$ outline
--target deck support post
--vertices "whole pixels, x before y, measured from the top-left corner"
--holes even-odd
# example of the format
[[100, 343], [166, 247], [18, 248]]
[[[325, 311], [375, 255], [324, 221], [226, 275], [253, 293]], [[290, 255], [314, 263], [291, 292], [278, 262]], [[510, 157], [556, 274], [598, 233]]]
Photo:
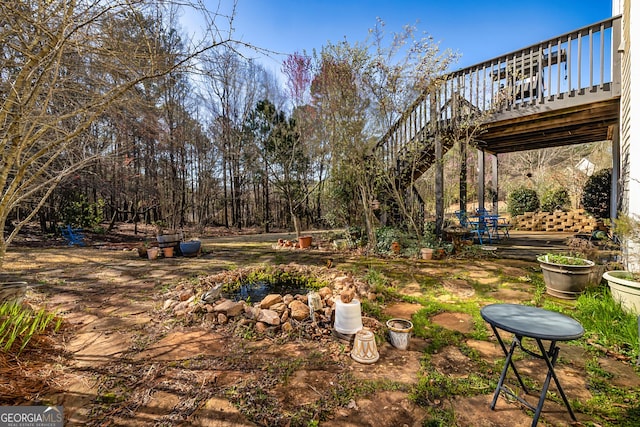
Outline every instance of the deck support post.
[[491, 190], [492, 202], [492, 212], [494, 215], [498, 215], [498, 191], [499, 187], [498, 176], [498, 158], [497, 154], [491, 154], [492, 168], [492, 186]]
[[438, 236], [441, 236], [444, 222], [444, 189], [443, 166], [443, 148], [442, 139], [436, 134], [435, 141], [435, 185], [436, 199], [435, 203], [436, 217], [436, 232]]
[[463, 137], [460, 141], [460, 156], [461, 162], [459, 180], [459, 210], [463, 212], [467, 212], [467, 142]]
[[482, 150], [478, 150], [478, 209], [484, 209], [485, 205], [485, 152]]

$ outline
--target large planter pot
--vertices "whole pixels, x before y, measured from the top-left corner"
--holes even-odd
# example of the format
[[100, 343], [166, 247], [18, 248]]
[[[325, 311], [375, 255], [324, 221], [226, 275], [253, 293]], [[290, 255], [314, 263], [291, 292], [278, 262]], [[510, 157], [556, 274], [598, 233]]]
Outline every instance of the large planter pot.
[[622, 308], [626, 311], [631, 313], [640, 315], [640, 282], [633, 280], [633, 274], [627, 271], [608, 271], [603, 274], [603, 278], [607, 281], [610, 288], [613, 299], [621, 304]]
[[569, 299], [576, 299], [587, 287], [593, 283], [594, 278], [592, 272], [595, 263], [589, 260], [583, 260], [585, 265], [579, 265], [561, 264], [550, 262], [545, 254], [537, 259], [541, 266], [547, 293], [558, 298]]
[[190, 240], [188, 241], [180, 242], [180, 250], [183, 256], [189, 257], [193, 257], [197, 256], [200, 250], [201, 246], [201, 240]]

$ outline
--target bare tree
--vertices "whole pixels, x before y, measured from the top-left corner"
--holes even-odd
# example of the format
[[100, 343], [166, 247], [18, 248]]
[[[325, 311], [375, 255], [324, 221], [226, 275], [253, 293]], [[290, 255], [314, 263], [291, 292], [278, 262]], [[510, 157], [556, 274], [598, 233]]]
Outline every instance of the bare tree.
[[[114, 154], [119, 147], [106, 141], [100, 146], [86, 144], [87, 134], [93, 124], [109, 109], [114, 109], [127, 93], [146, 82], [188, 66], [201, 54], [230, 41], [231, 17], [223, 18], [207, 12], [194, 1], [194, 9], [204, 13], [212, 38], [192, 42], [181, 52], [173, 56], [167, 55], [159, 38], [164, 29], [162, 10], [169, 3], [143, 0], [105, 0], [97, 2], [86, 0], [57, 1], [43, 0], [8, 0], [0, 4], [0, 91], [0, 150], [2, 162], [0, 166], [0, 226], [4, 229], [10, 211], [25, 201], [35, 200], [35, 210], [19, 221], [9, 233], [0, 235], [0, 263], [8, 245], [26, 222], [30, 221], [56, 186], [66, 177], [102, 156]], [[225, 19], [230, 31], [216, 27], [216, 20]]]

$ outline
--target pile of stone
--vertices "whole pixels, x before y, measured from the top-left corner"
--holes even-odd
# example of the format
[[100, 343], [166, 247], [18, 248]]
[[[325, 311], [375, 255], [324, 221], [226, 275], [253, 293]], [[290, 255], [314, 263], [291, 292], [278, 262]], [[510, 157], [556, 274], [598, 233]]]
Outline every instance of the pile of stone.
[[[176, 317], [181, 317], [193, 320], [200, 319], [209, 325], [223, 325], [234, 322], [253, 328], [257, 333], [276, 332], [290, 333], [296, 326], [306, 323], [312, 323], [330, 328], [336, 298], [340, 298], [340, 294], [348, 295], [352, 298], [376, 298], [375, 294], [371, 293], [367, 284], [348, 275], [335, 271], [330, 273], [328, 278], [322, 278], [332, 286], [326, 286], [316, 291], [312, 291], [305, 295], [289, 295], [269, 294], [261, 301], [250, 304], [245, 301], [235, 301], [222, 297], [222, 285], [229, 279], [218, 276], [219, 282], [200, 292], [197, 286], [192, 287], [186, 284], [179, 284], [164, 302], [163, 309], [169, 311]], [[244, 274], [237, 271], [227, 272], [236, 279]], [[212, 283], [211, 276], [201, 279], [201, 283]]]

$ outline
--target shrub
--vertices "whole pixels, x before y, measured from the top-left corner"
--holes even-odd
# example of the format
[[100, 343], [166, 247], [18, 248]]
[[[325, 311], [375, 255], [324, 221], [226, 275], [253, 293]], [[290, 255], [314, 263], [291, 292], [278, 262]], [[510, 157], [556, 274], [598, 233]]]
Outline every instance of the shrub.
[[583, 189], [582, 204], [585, 210], [590, 214], [597, 218], [608, 218], [610, 213], [611, 170], [610, 168], [601, 170], [589, 177]]
[[534, 212], [538, 210], [540, 206], [539, 198], [535, 190], [523, 187], [520, 187], [511, 192], [508, 197], [508, 209], [511, 216], [521, 215], [526, 212]]
[[542, 211], [548, 212], [552, 212], [558, 210], [567, 211], [571, 205], [570, 197], [566, 189], [555, 189], [545, 192], [542, 196], [540, 202], [540, 207]]
[[104, 207], [104, 200], [100, 199], [96, 203], [89, 202], [84, 194], [75, 194], [65, 200], [62, 210], [62, 218], [65, 224], [69, 224], [73, 226], [80, 227], [95, 228], [103, 221]]

